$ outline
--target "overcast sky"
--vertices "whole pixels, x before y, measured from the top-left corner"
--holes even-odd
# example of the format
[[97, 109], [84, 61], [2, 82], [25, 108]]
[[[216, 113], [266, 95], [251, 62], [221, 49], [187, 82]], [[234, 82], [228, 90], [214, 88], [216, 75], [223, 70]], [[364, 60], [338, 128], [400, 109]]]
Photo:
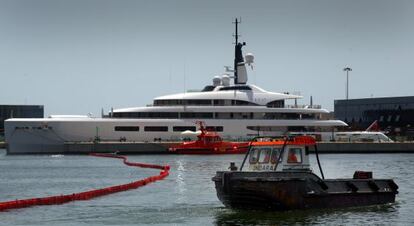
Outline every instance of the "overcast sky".
[[414, 75], [414, 1], [350, 0], [340, 0], [230, 1], [163, 1], [93, 0], [25, 0], [0, 1], [0, 104], [40, 104], [45, 106], [46, 116], [50, 114], [100, 114], [101, 109], [141, 106], [152, 103], [153, 98], [162, 95], [180, 92], [190, 89], [200, 89], [211, 82], [213, 76], [222, 74], [224, 65], [232, 65], [234, 54], [233, 40], [234, 26], [231, 21], [236, 17], [242, 17], [240, 41], [248, 42], [243, 53], [252, 52], [255, 56], [255, 69], [249, 75], [249, 82], [270, 91], [299, 91], [305, 98], [299, 102], [306, 104], [312, 94], [314, 103], [321, 104], [324, 108], [332, 110], [334, 99], [344, 99], [346, 75], [342, 70], [348, 64], [353, 70], [350, 75], [350, 98], [358, 98], [413, 95]]

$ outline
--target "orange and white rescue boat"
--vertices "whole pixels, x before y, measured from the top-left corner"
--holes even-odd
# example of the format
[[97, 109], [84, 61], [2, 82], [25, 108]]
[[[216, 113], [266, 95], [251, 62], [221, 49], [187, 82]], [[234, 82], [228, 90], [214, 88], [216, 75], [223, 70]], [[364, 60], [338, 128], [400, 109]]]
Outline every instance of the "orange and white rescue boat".
[[197, 140], [194, 141], [184, 142], [178, 145], [170, 147], [169, 150], [170, 153], [183, 154], [243, 154], [247, 152], [249, 146], [249, 142], [233, 142], [223, 141], [223, 140], [218, 133], [211, 131], [207, 131], [203, 121], [197, 121], [196, 123], [199, 125], [201, 134], [197, 135]]

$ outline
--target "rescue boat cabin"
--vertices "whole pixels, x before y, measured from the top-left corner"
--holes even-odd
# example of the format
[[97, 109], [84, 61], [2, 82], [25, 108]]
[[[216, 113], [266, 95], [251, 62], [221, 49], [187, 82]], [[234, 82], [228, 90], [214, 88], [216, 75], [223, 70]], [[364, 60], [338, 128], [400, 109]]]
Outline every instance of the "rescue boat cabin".
[[309, 136], [297, 136], [295, 137], [256, 137], [250, 144], [249, 150], [246, 155], [240, 168], [240, 171], [311, 171], [309, 160], [309, 151], [312, 147], [316, 149], [316, 144], [315, 139]]
[[202, 132], [198, 135], [197, 136], [197, 141], [205, 144], [210, 143], [222, 142], [223, 141], [221, 137], [218, 134], [218, 133], [211, 131], [207, 131], [204, 127], [200, 126], [200, 131]]

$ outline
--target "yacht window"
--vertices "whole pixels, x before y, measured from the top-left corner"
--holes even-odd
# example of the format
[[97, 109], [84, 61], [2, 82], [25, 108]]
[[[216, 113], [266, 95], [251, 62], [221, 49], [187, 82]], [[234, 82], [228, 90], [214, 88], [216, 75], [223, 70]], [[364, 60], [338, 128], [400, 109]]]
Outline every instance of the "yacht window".
[[137, 126], [115, 126], [114, 129], [116, 131], [139, 131], [139, 127]]
[[271, 163], [275, 164], [278, 160], [279, 158], [280, 152], [280, 148], [273, 148], [271, 155]]
[[184, 100], [178, 99], [175, 99], [171, 100], [154, 100], [154, 106], [167, 106], [186, 105], [211, 105], [212, 103], [213, 102], [209, 99], [194, 99]]
[[284, 106], [284, 100], [275, 100], [277, 101], [273, 101], [266, 104], [267, 107], [272, 108], [283, 108]]
[[290, 148], [288, 154], [287, 164], [288, 163], [301, 163], [302, 161], [302, 149], [300, 148]]
[[166, 132], [168, 131], [168, 127], [166, 126], [146, 126], [145, 128], [144, 126], [144, 131], [149, 132]]
[[214, 132], [223, 132], [223, 126], [207, 126], [206, 129], [207, 131]]
[[215, 88], [215, 86], [209, 85], [207, 86], [205, 86], [203, 90], [200, 92], [204, 92], [213, 91]]
[[260, 153], [258, 148], [252, 148], [254, 149], [250, 150], [250, 155], [249, 162], [250, 164], [254, 164], [258, 162], [259, 156]]
[[263, 148], [259, 151], [261, 152], [259, 158], [259, 163], [268, 163], [270, 158], [271, 149], [269, 148]]
[[113, 116], [111, 117], [118, 118], [178, 118], [178, 112], [119, 112], [117, 113], [113, 113]]
[[296, 113], [265, 113], [263, 117], [265, 119], [300, 119], [300, 114]]
[[213, 118], [213, 113], [205, 112], [182, 112], [181, 114], [181, 118]]
[[208, 100], [203, 99], [199, 100], [195, 99], [196, 100], [183, 100], [185, 106], [186, 105], [211, 105], [211, 100], [207, 99]]
[[227, 86], [229, 87], [224, 87], [220, 88], [220, 91], [224, 91], [235, 90], [253, 90], [248, 86]]
[[241, 100], [223, 99], [213, 99], [215, 100], [207, 99], [193, 99], [183, 100], [178, 99], [174, 100], [154, 100], [154, 106], [174, 106], [179, 105], [200, 106], [209, 106], [213, 105], [220, 106], [256, 106], [259, 105], [248, 101]]
[[181, 132], [186, 131], [188, 130], [196, 132], [194, 131], [196, 131], [196, 127], [194, 126], [174, 126], [173, 129], [174, 132]]

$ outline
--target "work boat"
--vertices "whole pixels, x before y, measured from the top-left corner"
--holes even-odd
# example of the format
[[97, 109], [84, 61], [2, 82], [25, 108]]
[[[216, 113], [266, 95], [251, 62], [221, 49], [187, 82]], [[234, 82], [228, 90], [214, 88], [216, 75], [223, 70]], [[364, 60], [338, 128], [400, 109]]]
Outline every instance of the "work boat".
[[[356, 171], [352, 179], [325, 179], [319, 160], [316, 144], [314, 138], [307, 136], [299, 136], [297, 137], [286, 137], [282, 139], [266, 138], [257, 138], [252, 142], [239, 171], [233, 162], [230, 166], [230, 171], [218, 171], [212, 179], [215, 183], [218, 197], [226, 207], [237, 208], [253, 208], [281, 210], [325, 208], [335, 208], [393, 203], [398, 192], [398, 187], [392, 179], [372, 179], [372, 172]], [[312, 172], [309, 161], [309, 152], [312, 147], [315, 152], [321, 176], [320, 177]]]
[[207, 131], [206, 127], [202, 121], [198, 121], [197, 123], [200, 129], [199, 132], [200, 132], [197, 136], [197, 140], [193, 141], [184, 142], [178, 145], [170, 147], [169, 150], [170, 153], [179, 154], [243, 154], [247, 152], [249, 144], [249, 142], [235, 142], [223, 141], [219, 134], [215, 132]]
[[[305, 105], [298, 104], [297, 100], [303, 96], [286, 92], [272, 92], [248, 83], [248, 70], [254, 63], [254, 57], [250, 52], [243, 56], [242, 49], [247, 44], [238, 42], [238, 35], [237, 31], [238, 21], [236, 20], [234, 68], [226, 67], [223, 74], [214, 76], [212, 83], [207, 85], [202, 89], [189, 92], [167, 95], [154, 98], [153, 104], [143, 107], [122, 108], [111, 110], [108, 114], [103, 113], [102, 117], [58, 115], [38, 119], [28, 118], [17, 118], [5, 120], [5, 137], [7, 144], [8, 153], [31, 153], [66, 152], [66, 144], [88, 142], [113, 141], [133, 142], [176, 141], [181, 140], [181, 133], [186, 130], [197, 131], [193, 121], [203, 121], [208, 125], [207, 129], [216, 132], [225, 140], [251, 140], [254, 136], [265, 135], [275, 136], [284, 134], [288, 131], [331, 131], [336, 127], [348, 126], [344, 121], [323, 119], [330, 112], [312, 103]], [[274, 84], [279, 84], [276, 79]]]

